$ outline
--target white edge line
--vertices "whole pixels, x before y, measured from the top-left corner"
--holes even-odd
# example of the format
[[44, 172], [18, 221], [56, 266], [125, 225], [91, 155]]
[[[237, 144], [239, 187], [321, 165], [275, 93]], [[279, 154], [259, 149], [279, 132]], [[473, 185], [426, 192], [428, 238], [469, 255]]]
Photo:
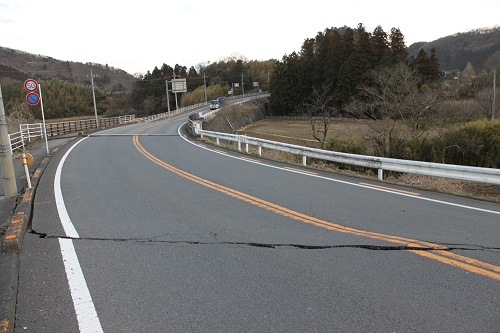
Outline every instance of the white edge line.
[[[73, 240], [60, 238], [59, 241], [61, 253], [77, 319], [79, 327], [80, 333], [98, 333], [103, 332], [102, 327], [93, 302], [74, 247]], [[61, 172], [65, 161], [70, 152], [81, 142], [87, 138], [83, 138], [71, 147], [65, 154], [61, 160], [57, 168], [54, 183], [54, 191], [57, 208], [62, 226], [67, 236], [73, 238], [78, 238], [79, 236], [70, 218], [64, 203], [61, 188]]]
[[330, 178], [318, 175], [311, 174], [303, 172], [297, 170], [293, 170], [281, 167], [270, 165], [257, 161], [250, 160], [228, 154], [224, 152], [220, 152], [201, 145], [190, 140], [186, 138], [181, 134], [180, 129], [183, 125], [181, 125], [178, 129], [179, 136], [187, 142], [196, 146], [200, 148], [205, 149], [224, 156], [248, 162], [253, 163], [272, 168], [283, 170], [289, 172], [297, 173], [312, 177], [318, 178], [348, 185], [360, 187], [376, 191], [379, 191], [412, 198], [436, 203], [446, 205], [472, 210], [499, 215], [500, 215], [500, 211], [489, 210], [476, 207], [468, 206], [440, 200], [434, 199], [402, 193], [384, 189], [377, 188], [360, 184]]

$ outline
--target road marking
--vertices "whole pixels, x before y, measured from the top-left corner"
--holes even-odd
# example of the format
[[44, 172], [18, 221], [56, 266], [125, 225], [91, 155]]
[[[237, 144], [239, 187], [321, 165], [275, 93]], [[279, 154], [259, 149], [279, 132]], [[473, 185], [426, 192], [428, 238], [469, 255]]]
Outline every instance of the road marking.
[[300, 169], [289, 167], [284, 167], [284, 169], [296, 172], [308, 174], [313, 175], [317, 175], [318, 173], [310, 171], [308, 171]]
[[[421, 196], [410, 195], [406, 193], [396, 192], [381, 188], [374, 187], [337, 179], [332, 178], [319, 175], [309, 175], [309, 176], [318, 178], [334, 182], [348, 185], [358, 187], [389, 193], [396, 195], [408, 197], [419, 200], [422, 200], [435, 203], [471, 210], [483, 212], [491, 214], [500, 215], [500, 211], [486, 209], [454, 203], [446, 201], [429, 198]], [[240, 156], [235, 156], [225, 153], [221, 153], [217, 150], [199, 144], [188, 139], [184, 138], [185, 141], [200, 148], [224, 155], [228, 157], [236, 159], [243, 160]], [[256, 164], [267, 167], [282, 170], [286, 170], [291, 172], [295, 172], [285, 168], [281, 166], [276, 166], [269, 164], [263, 163], [260, 161], [256, 162], [252, 161], [248, 161]], [[179, 132], [181, 127], [179, 127], [178, 130]]]
[[249, 158], [245, 157], [242, 157], [242, 159], [247, 161], [254, 162], [259, 162], [254, 159]]
[[[61, 253], [76, 315], [80, 332], [83, 333], [98, 333], [103, 332], [95, 307], [76, 253], [72, 239], [64, 239], [60, 238], [59, 241]], [[64, 163], [67, 157], [74, 148], [86, 138], [83, 138], [72, 146], [65, 154], [61, 160], [57, 168], [54, 181], [54, 193], [58, 212], [62, 226], [67, 236], [71, 238], [80, 238], [68, 214], [64, 201], [61, 188], [61, 174]]]
[[388, 191], [392, 191], [400, 193], [403, 193], [415, 196], [420, 196], [420, 194], [415, 192], [406, 191], [388, 187], [377, 185], [362, 182], [358, 183], [365, 186], [371, 187], [388, 190]]
[[415, 254], [422, 256], [478, 274], [500, 281], [500, 274], [495, 272], [500, 269], [500, 267], [494, 265], [470, 258], [461, 256], [464, 260], [457, 260], [460, 258], [455, 255], [451, 258], [447, 258], [448, 248], [438, 244], [425, 241], [396, 236], [373, 232], [345, 226], [310, 216], [264, 200], [236, 190], [210, 181], [177, 168], [161, 160], [149, 152], [140, 144], [138, 136], [134, 136], [133, 141], [134, 145], [141, 154], [154, 163], [184, 178], [204, 186], [264, 209], [289, 218], [330, 230], [367, 238], [380, 240], [406, 246], [412, 248], [419, 248], [420, 250], [413, 249], [409, 251]]
[[100, 322], [98, 317], [82, 270], [76, 253], [72, 239], [67, 239], [59, 238], [59, 241], [61, 253], [74, 306], [80, 333], [94, 333], [103, 332]]

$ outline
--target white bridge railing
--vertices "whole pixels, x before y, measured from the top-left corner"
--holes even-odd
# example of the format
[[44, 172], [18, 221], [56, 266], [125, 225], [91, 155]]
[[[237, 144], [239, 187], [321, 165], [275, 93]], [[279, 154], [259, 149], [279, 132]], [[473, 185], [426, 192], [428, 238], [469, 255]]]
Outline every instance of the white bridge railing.
[[19, 132], [16, 132], [9, 135], [10, 149], [11, 155], [14, 150], [19, 149], [25, 149], [25, 144], [31, 142], [32, 139], [39, 139], [44, 137], [43, 131], [43, 127], [41, 123], [35, 123], [31, 124], [19, 124]]
[[190, 122], [195, 133], [203, 137], [208, 137], [215, 138], [218, 146], [221, 140], [237, 142], [239, 152], [243, 143], [248, 154], [250, 144], [257, 147], [259, 156], [262, 156], [262, 148], [266, 148], [294, 154], [302, 156], [303, 166], [307, 165], [307, 158], [313, 158], [376, 169], [378, 170], [378, 179], [383, 181], [383, 170], [424, 175], [495, 184], [500, 184], [500, 169], [486, 168], [444, 164], [387, 158], [361, 155], [329, 151], [283, 143], [245, 136], [225, 133], [206, 131], [201, 129], [201, 122], [197, 121]]

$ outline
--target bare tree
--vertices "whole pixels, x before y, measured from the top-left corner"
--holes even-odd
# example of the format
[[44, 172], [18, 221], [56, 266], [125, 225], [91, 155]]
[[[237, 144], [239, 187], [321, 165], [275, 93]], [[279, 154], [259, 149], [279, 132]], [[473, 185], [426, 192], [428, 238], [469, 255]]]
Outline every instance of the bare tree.
[[[476, 94], [475, 99], [485, 117], [490, 119], [494, 119], [499, 107], [499, 102], [500, 98], [496, 96], [495, 103], [492, 103], [493, 99], [493, 88], [483, 88]], [[495, 105], [495, 110], [493, 110], [493, 105]]]
[[431, 109], [438, 102], [439, 89], [420, 84], [420, 79], [415, 68], [411, 67], [403, 62], [391, 67], [386, 67], [372, 72], [373, 85], [361, 87], [364, 97], [362, 101], [355, 101], [346, 107], [346, 111], [360, 118], [368, 120], [368, 124], [375, 132], [375, 144], [380, 153], [384, 156], [390, 156], [391, 146], [395, 141], [404, 139], [400, 133], [396, 133], [396, 123], [399, 122], [403, 125], [404, 133], [415, 139], [420, 138], [432, 125]]
[[338, 109], [333, 106], [333, 96], [328, 86], [323, 86], [321, 90], [314, 89], [310, 99], [303, 103], [302, 107], [298, 108], [297, 113], [308, 118], [310, 122], [313, 137], [320, 145], [321, 149], [324, 149], [330, 125], [338, 113]]

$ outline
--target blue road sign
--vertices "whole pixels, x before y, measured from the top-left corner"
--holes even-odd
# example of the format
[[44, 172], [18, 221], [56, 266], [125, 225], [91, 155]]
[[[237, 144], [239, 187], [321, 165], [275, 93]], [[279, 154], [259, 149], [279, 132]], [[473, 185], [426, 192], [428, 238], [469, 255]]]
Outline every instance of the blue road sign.
[[35, 93], [31, 92], [33, 93], [28, 93], [26, 96], [26, 100], [28, 104], [32, 105], [36, 105], [38, 104], [40, 100], [40, 96], [36, 93]]

